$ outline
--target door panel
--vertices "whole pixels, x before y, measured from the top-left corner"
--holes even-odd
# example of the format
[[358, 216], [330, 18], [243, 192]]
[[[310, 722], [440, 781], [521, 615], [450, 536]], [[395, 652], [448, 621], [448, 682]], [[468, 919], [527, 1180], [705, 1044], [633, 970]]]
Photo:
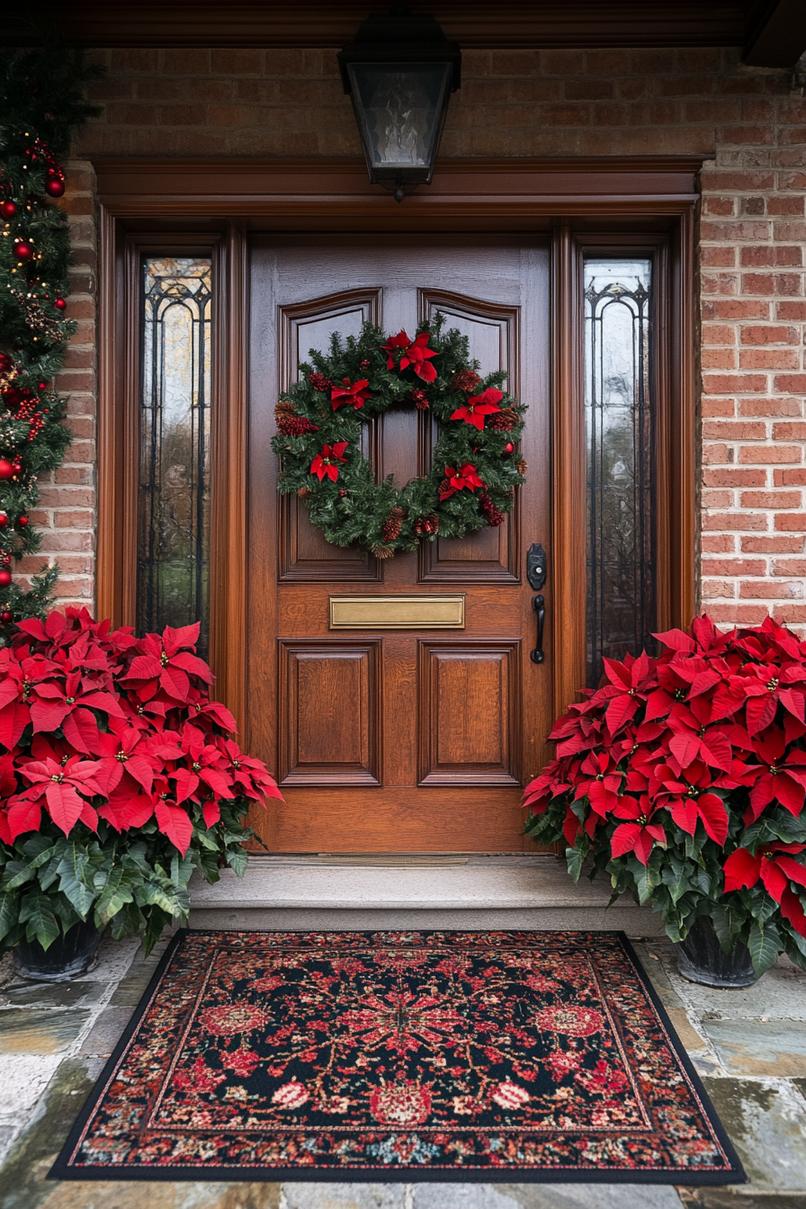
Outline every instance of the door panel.
[[[523, 576], [526, 546], [532, 541], [548, 542], [548, 255], [545, 248], [476, 242], [471, 246], [430, 247], [422, 253], [387, 240], [383, 245], [357, 241], [352, 245], [255, 243], [252, 254], [250, 357], [250, 483], [249, 736], [252, 747], [278, 772], [286, 800], [261, 823], [262, 838], [273, 850], [291, 852], [523, 851], [520, 787], [542, 762], [551, 709], [551, 660], [537, 668], [528, 657], [534, 642], [531, 594]], [[458, 541], [441, 541], [386, 562], [329, 546], [309, 524], [304, 502], [277, 496], [277, 468], [270, 446], [277, 393], [292, 381], [312, 346], [326, 350], [332, 332], [355, 333], [366, 315], [392, 334], [438, 312], [467, 336], [484, 372], [503, 367], [510, 375], [511, 391], [529, 405], [521, 451], [530, 466], [508, 523]], [[330, 595], [438, 595], [445, 592], [465, 594], [464, 630], [329, 631]], [[394, 474], [399, 483], [429, 470], [434, 431], [427, 412], [393, 411], [366, 429], [366, 448], [378, 476]]]

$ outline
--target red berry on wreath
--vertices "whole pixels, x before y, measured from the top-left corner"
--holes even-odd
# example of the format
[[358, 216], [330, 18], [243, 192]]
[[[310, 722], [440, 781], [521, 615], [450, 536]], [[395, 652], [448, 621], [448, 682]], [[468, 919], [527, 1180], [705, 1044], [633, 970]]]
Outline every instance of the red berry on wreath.
[[4, 218], [9, 219], [13, 218], [17, 212], [17, 208], [16, 203], [8, 199], [0, 203], [0, 212]]
[[57, 309], [62, 311], [65, 310], [67, 304], [65, 299], [61, 297], [57, 297], [54, 301], [54, 305]]
[[21, 262], [29, 261], [33, 256], [33, 246], [25, 240], [21, 240], [14, 245], [14, 254]]
[[7, 568], [0, 568], [0, 586], [9, 586], [12, 581], [12, 572]]
[[7, 458], [0, 458], [0, 480], [7, 480], [13, 477], [14, 473], [15, 473], [13, 464]]
[[0, 511], [0, 527], [5, 527], [8, 522], [8, 514], [4, 511]]
[[54, 198], [59, 198], [64, 194], [65, 188], [64, 181], [58, 177], [53, 177], [46, 182], [45, 187], [48, 194]]
[[504, 454], [511, 455], [515, 450], [515, 445], [511, 442], [507, 442], [504, 447]]
[[18, 517], [17, 522], [18, 526], [23, 528], [28, 526], [30, 522], [28, 514], [23, 514]]
[[0, 621], [4, 624], [8, 624], [12, 622], [13, 618], [13, 614], [10, 610], [6, 609], [1, 611], [0, 612]]
[[48, 384], [42, 381], [38, 383], [38, 389], [40, 392], [44, 392], [48, 389]]

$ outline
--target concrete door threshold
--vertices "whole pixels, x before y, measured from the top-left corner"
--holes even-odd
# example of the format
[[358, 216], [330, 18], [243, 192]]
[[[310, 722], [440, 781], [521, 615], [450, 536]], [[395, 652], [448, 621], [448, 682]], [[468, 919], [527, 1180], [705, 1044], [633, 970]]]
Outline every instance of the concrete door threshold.
[[289, 930], [403, 928], [622, 929], [632, 936], [653, 936], [662, 933], [657, 915], [624, 898], [608, 908], [609, 886], [606, 880], [572, 882], [562, 861], [550, 855], [394, 857], [278, 856], [252, 856], [243, 880], [227, 871], [213, 887], [197, 880], [191, 886], [191, 928], [257, 928]]

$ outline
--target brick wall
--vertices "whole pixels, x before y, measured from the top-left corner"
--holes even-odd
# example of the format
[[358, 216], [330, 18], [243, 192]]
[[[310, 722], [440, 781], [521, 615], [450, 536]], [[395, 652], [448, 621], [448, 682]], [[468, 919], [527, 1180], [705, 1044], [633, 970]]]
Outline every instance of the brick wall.
[[[699, 275], [702, 323], [701, 568], [702, 605], [722, 622], [759, 620], [768, 610], [791, 623], [806, 623], [806, 439], [804, 337], [806, 333], [803, 250], [806, 233], [806, 100], [790, 92], [788, 72], [742, 67], [734, 50], [475, 51], [464, 54], [462, 90], [452, 99], [442, 150], [443, 157], [698, 153], [704, 156]], [[93, 89], [104, 113], [85, 130], [76, 146], [67, 201], [76, 235], [75, 293], [70, 312], [81, 324], [62, 383], [71, 393], [71, 422], [77, 437], [68, 462], [42, 494], [50, 528], [43, 548], [60, 559], [63, 596], [87, 600], [91, 596], [94, 427], [92, 156], [101, 155], [261, 157], [355, 155], [359, 149], [352, 113], [339, 81], [333, 52], [316, 50], [123, 50], [97, 52], [108, 73]]]

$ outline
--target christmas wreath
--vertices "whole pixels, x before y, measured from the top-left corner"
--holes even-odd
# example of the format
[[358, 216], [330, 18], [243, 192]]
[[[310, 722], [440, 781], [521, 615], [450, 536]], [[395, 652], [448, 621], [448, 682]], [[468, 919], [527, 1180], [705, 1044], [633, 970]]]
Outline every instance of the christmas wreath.
[[[454, 329], [445, 331], [442, 315], [432, 323], [420, 324], [413, 339], [403, 330], [389, 337], [368, 323], [358, 337], [333, 335], [328, 355], [311, 350], [309, 363], [300, 365], [300, 380], [281, 396], [275, 411], [278, 433], [271, 443], [281, 462], [280, 491], [305, 498], [311, 520], [332, 545], [366, 547], [379, 559], [415, 549], [421, 540], [462, 536], [486, 526], [500, 526], [513, 504], [514, 490], [523, 482], [526, 467], [518, 452], [526, 408], [503, 390], [504, 372], [480, 376], [478, 363], [469, 359], [467, 338]], [[398, 487], [391, 476], [379, 482], [362, 451], [362, 426], [393, 408], [410, 408], [431, 413], [438, 427], [430, 473]]]

